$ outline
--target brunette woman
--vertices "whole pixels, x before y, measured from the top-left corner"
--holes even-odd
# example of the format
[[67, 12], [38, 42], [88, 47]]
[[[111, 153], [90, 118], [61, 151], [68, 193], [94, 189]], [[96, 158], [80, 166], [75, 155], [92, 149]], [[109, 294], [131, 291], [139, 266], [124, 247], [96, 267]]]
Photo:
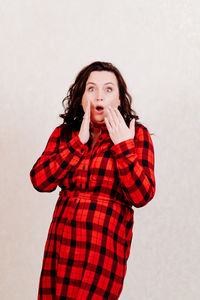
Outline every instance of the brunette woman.
[[123, 287], [132, 238], [134, 219], [134, 212], [133, 207], [143, 207], [153, 198], [155, 192], [154, 161], [154, 150], [152, 140], [148, 130], [145, 126], [138, 122], [139, 118], [131, 107], [132, 99], [127, 90], [126, 84], [118, 69], [110, 63], [97, 61], [82, 69], [69, 89], [67, 95], [63, 100], [64, 113], [59, 116], [63, 119], [63, 123], [55, 128], [48, 141], [45, 150], [35, 163], [30, 173], [30, 178], [35, 189], [40, 192], [52, 192], [59, 186], [61, 190], [54, 210], [45, 246], [43, 261], [38, 290], [38, 299], [74, 299], [79, 300], [118, 299]]

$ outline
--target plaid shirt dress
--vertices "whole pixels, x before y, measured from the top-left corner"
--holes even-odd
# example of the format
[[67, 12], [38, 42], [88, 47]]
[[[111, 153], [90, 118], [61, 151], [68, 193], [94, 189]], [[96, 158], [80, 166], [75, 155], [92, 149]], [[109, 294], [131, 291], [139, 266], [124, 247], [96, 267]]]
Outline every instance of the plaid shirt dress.
[[91, 145], [91, 139], [85, 144], [81, 143], [77, 131], [73, 131], [69, 138], [64, 143], [60, 138], [61, 125], [55, 128], [48, 141], [45, 150], [35, 163], [30, 172], [30, 178], [34, 188], [40, 192], [53, 192], [59, 185], [61, 189], [53, 214], [45, 246], [41, 273], [39, 282], [38, 299], [55, 300], [59, 299], [78, 300], [92, 299], [96, 300], [105, 299], [118, 299], [122, 289], [127, 267], [127, 262], [130, 252], [133, 231], [134, 217], [134, 211], [132, 207], [141, 207], [147, 204], [153, 197], [155, 193], [154, 160], [154, 149], [150, 135], [146, 127], [136, 121], [135, 126], [135, 137], [113, 145], [105, 123], [102, 127], [102, 132], [94, 146]]

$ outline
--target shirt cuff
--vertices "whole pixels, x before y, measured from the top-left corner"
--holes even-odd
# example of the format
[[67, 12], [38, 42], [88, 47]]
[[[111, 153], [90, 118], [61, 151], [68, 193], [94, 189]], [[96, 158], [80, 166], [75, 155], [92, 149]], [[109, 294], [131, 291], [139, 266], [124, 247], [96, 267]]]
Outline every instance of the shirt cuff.
[[121, 158], [125, 156], [129, 156], [136, 155], [135, 147], [135, 143], [133, 138], [131, 138], [116, 144], [115, 144], [110, 148], [113, 153], [117, 158]]

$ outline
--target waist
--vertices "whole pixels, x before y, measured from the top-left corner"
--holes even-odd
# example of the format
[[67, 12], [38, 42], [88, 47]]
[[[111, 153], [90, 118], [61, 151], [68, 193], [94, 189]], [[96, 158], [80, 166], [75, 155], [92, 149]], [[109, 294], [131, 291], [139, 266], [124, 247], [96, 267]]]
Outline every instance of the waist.
[[98, 202], [99, 200], [103, 201], [110, 202], [118, 203], [119, 205], [128, 207], [132, 209], [132, 205], [129, 203], [125, 201], [118, 199], [115, 197], [111, 197], [107, 195], [103, 194], [101, 194], [101, 195], [85, 191], [81, 191], [65, 189], [62, 189], [59, 193], [60, 196], [63, 197], [77, 198], [84, 199], [84, 201], [89, 202]]

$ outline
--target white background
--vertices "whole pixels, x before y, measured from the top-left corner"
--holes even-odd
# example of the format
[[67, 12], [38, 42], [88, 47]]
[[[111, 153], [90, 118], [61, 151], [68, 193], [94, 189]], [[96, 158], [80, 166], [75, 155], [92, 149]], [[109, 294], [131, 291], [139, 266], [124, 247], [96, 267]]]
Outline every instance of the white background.
[[110, 1], [24, 0], [19, 1], [3, 0], [0, 5], [1, 67], [0, 96], [1, 109], [1, 197], [1, 270], [0, 275], [1, 299], [29, 300], [36, 299], [45, 241], [56, 201], [58, 197], [59, 188], [52, 193], [38, 193], [31, 185], [29, 173], [36, 160], [42, 153], [49, 137], [55, 127], [63, 122], [58, 115], [63, 112], [62, 101], [80, 69], [93, 61], [100, 60], [111, 62], [119, 68], [133, 97], [133, 107], [140, 117], [140, 121], [151, 131], [155, 150], [155, 171], [157, 187], [155, 198], [144, 208], [135, 208], [135, 220], [132, 244], [123, 290], [119, 299], [160, 300], [199, 300], [200, 256], [199, 245], [200, 235], [199, 200], [199, 158], [200, 140], [199, 136], [200, 82], [200, 1], [168, 0], [141, 1], [137, 0]]

